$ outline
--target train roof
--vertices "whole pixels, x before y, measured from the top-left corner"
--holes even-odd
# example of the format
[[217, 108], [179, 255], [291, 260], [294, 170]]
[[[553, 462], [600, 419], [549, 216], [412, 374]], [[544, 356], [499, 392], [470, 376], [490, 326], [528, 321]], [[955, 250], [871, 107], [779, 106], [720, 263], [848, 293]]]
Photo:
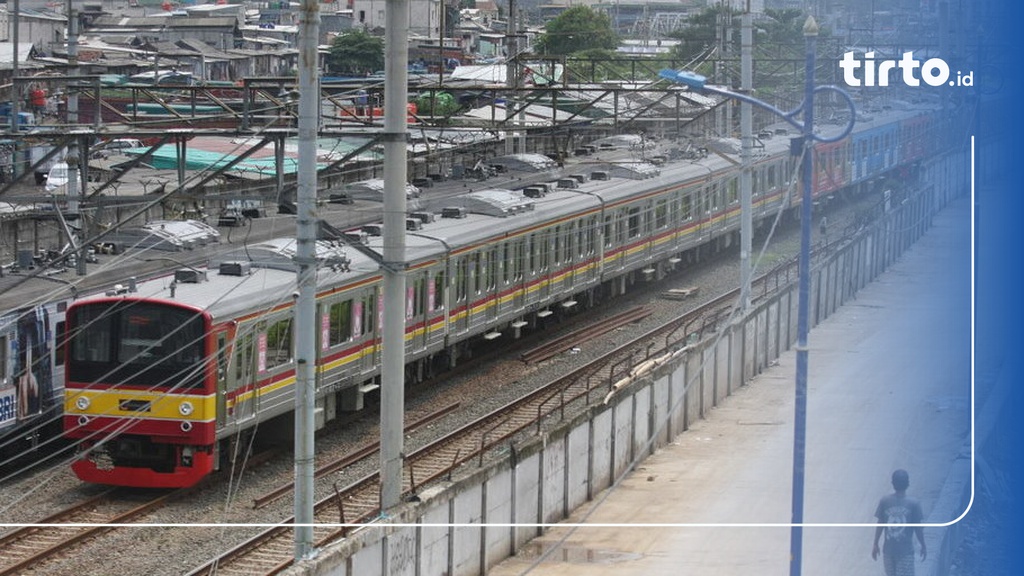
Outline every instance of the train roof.
[[[297, 284], [296, 266], [293, 261], [296, 250], [296, 240], [287, 238], [279, 238], [253, 244], [216, 258], [206, 267], [192, 267], [180, 268], [173, 274], [138, 283], [134, 292], [126, 287], [81, 299], [80, 303], [119, 297], [135, 299], [139, 298], [183, 305], [208, 312], [216, 322], [291, 303]], [[316, 241], [316, 254], [318, 262], [317, 281], [319, 286], [347, 284], [347, 281], [376, 274], [378, 265], [369, 258], [334, 242]]]
[[[638, 192], [659, 190], [733, 170], [738, 164], [738, 142], [734, 139], [700, 140], [712, 153], [692, 160], [679, 160], [677, 155], [658, 153], [671, 146], [686, 146], [675, 142], [661, 142], [657, 148], [649, 145], [652, 140], [635, 137], [612, 139], [596, 153], [571, 159], [564, 170], [555, 170], [552, 159], [536, 154], [509, 155], [494, 164], [508, 167], [508, 173], [534, 174], [532, 178], [511, 176], [500, 182], [518, 182], [519, 191], [494, 186], [443, 199], [442, 208], [423, 214], [419, 224], [411, 221], [406, 238], [405, 261], [414, 267], [451, 253], [474, 248], [505, 236], [553, 224], [568, 217], [635, 197]], [[207, 281], [194, 284], [175, 282], [175, 299], [210, 311], [216, 317], [227, 317], [251, 309], [264, 308], [268, 302], [286, 302], [295, 288], [294, 239], [279, 239], [253, 243], [223, 255], [224, 247], [206, 247], [203, 251], [214, 257], [206, 271]], [[317, 274], [321, 285], [347, 284], [379, 276], [383, 249], [380, 224], [363, 228], [356, 245], [318, 244], [322, 266]], [[73, 272], [65, 278], [35, 279], [21, 287], [21, 294], [0, 296], [0, 310], [20, 308], [38, 301], [54, 301], [72, 295]], [[892, 108], [859, 118], [854, 130], [861, 132], [924, 113], [924, 109]], [[168, 299], [175, 267], [165, 261], [150, 272], [166, 274], [150, 282], [140, 282], [139, 293]], [[761, 138], [753, 156], [755, 162], [785, 157], [791, 143], [788, 137]], [[121, 269], [112, 270], [92, 265], [95, 278], [110, 278], [104, 287], [101, 280], [94, 280], [91, 286], [106, 288], [128, 275]], [[244, 275], [221, 274], [221, 265], [243, 263], [251, 269]], [[6, 285], [19, 279], [0, 278], [0, 295]], [[772, 135], [796, 135], [795, 130], [789, 127]]]

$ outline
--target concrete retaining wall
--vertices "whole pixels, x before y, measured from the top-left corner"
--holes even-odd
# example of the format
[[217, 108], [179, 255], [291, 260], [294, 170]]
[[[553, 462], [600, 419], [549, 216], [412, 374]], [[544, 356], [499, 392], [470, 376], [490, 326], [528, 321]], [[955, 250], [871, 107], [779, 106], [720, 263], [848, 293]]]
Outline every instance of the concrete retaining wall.
[[[561, 423], [553, 430], [514, 447], [484, 468], [468, 470], [450, 482], [431, 487], [379, 526], [361, 527], [344, 540], [321, 550], [318, 558], [290, 569], [287, 573], [344, 576], [477, 576], [518, 550], [542, 532], [537, 523], [557, 523], [631, 469], [631, 465], [667, 443], [773, 361], [796, 340], [797, 292], [794, 284], [759, 302], [745, 321], [731, 325], [722, 334], [694, 344], [676, 362], [665, 365], [649, 377], [615, 394], [607, 406], [594, 407]], [[810, 323], [821, 322], [893, 262], [929, 228], [933, 214], [966, 189], [965, 161], [962, 155], [922, 166], [928, 189], [891, 208], [853, 241], [820, 259], [812, 271]], [[955, 549], [960, 535], [954, 531], [930, 531], [931, 550]], [[959, 504], [963, 494], [963, 482], [953, 481], [948, 499]], [[942, 576], [941, 562], [936, 558], [924, 573]]]

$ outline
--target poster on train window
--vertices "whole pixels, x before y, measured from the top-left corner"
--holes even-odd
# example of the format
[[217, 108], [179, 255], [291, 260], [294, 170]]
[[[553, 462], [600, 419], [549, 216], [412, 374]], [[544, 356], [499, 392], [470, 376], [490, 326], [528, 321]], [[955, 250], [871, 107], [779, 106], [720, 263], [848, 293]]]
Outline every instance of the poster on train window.
[[267, 370], [267, 335], [265, 332], [259, 334], [257, 341], [258, 354], [257, 355], [257, 370], [260, 374]]
[[321, 331], [320, 335], [321, 347], [320, 345], [321, 350], [328, 350], [330, 346], [330, 316], [329, 307], [324, 307], [325, 311], [321, 316]]

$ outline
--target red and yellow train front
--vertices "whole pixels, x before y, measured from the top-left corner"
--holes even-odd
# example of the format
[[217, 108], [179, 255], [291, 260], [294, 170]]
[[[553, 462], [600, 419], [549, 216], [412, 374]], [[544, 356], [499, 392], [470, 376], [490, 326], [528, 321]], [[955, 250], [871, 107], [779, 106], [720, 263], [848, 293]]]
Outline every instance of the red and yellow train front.
[[216, 412], [212, 344], [209, 316], [202, 311], [169, 301], [137, 298], [101, 298], [77, 303], [68, 309], [64, 430], [65, 437], [79, 441], [79, 454], [71, 468], [83, 481], [112, 485], [166, 488], [192, 486], [214, 469]]

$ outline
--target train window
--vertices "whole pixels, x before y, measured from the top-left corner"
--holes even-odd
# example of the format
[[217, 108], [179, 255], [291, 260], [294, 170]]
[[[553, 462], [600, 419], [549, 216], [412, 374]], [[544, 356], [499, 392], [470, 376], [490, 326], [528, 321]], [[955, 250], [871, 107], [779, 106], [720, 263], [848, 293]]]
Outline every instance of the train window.
[[614, 237], [614, 222], [612, 216], [606, 215], [603, 223], [604, 231], [603, 229], [605, 247], [610, 247], [613, 245]]
[[555, 244], [551, 250], [552, 264], [553, 262], [556, 266], [562, 262], [562, 227], [555, 227], [552, 233], [552, 238], [555, 242]]
[[587, 234], [587, 238], [588, 254], [592, 255], [597, 253], [599, 240], [597, 235], [598, 229], [598, 221], [596, 216], [588, 219]]
[[692, 195], [685, 195], [681, 200], [681, 212], [680, 217], [682, 221], [687, 221], [692, 219]]
[[492, 292], [497, 286], [500, 273], [500, 264], [498, 256], [498, 248], [493, 249], [488, 251], [487, 255], [488, 261], [488, 269], [490, 272], [488, 276], [488, 284], [487, 289]]
[[774, 164], [772, 164], [767, 167], [767, 188], [772, 191], [777, 185], [777, 166]]
[[660, 199], [656, 202], [655, 209], [655, 229], [664, 229], [668, 224], [668, 201], [665, 199]]
[[376, 322], [376, 317], [375, 313], [376, 307], [376, 294], [370, 293], [364, 300], [362, 310], [361, 334], [365, 335], [373, 333]]
[[407, 280], [406, 289], [406, 304], [405, 319], [409, 320], [421, 313], [420, 301], [422, 292], [422, 278], [417, 277]]
[[[54, 358], [55, 366], [61, 366], [65, 363], [66, 343], [66, 339], [65, 332], [66, 322], [62, 321], [55, 324], [55, 333], [54, 337], [56, 342]], [[6, 373], [0, 370], [0, 376], [1, 376]]]
[[[79, 311], [74, 327], [77, 333], [73, 339], [72, 358], [75, 362], [108, 363], [112, 361], [111, 345], [113, 333], [113, 315], [106, 314], [107, 308], [96, 306], [85, 308]], [[83, 333], [88, 330], [89, 338], [85, 338]]]
[[455, 269], [454, 287], [455, 291], [455, 301], [460, 302], [465, 300], [467, 296], [470, 281], [469, 260], [469, 256], [463, 256], [457, 262]]
[[588, 253], [587, 232], [588, 227], [586, 224], [589, 219], [588, 220], [580, 221], [577, 226], [576, 243], [576, 252], [580, 259]]
[[501, 264], [502, 272], [501, 276], [504, 284], [508, 284], [511, 280], [513, 272], [513, 263], [511, 260], [512, 257], [510, 243], [507, 241], [501, 245]]
[[756, 170], [752, 170], [751, 175], [751, 185], [752, 195], [755, 195], [759, 193], [763, 168]]
[[738, 181], [736, 178], [732, 178], [726, 183], [727, 193], [727, 200], [726, 204], [732, 204], [738, 202]]
[[639, 237], [641, 233], [641, 219], [640, 208], [634, 207], [628, 210], [628, 237], [632, 238]]
[[520, 238], [515, 241], [514, 248], [514, 256], [515, 272], [514, 276], [517, 281], [523, 278], [526, 260], [525, 261], [526, 239], [524, 238]]
[[227, 332], [222, 332], [217, 335], [217, 378], [218, 382], [222, 382], [226, 379], [228, 371]]
[[440, 270], [434, 277], [433, 282], [433, 290], [428, 295], [429, 300], [428, 305], [431, 310], [442, 310], [444, 307], [444, 291], [447, 280], [446, 274], [444, 270]]
[[573, 261], [575, 252], [574, 244], [576, 237], [576, 222], [574, 221], [565, 226], [565, 236], [563, 244], [564, 255], [563, 260], [568, 263]]
[[536, 232], [531, 234], [526, 238], [527, 246], [526, 252], [528, 256], [528, 268], [531, 276], [536, 274], [537, 270], [537, 257]]
[[253, 333], [250, 331], [236, 337], [235, 344], [235, 380], [238, 385], [242, 385], [248, 382], [250, 375], [254, 372], [253, 367], [253, 363], [255, 356], [253, 353]]
[[548, 236], [548, 231], [545, 230], [538, 232], [537, 237], [538, 262], [539, 270], [543, 272], [548, 270], [549, 252], [550, 250]]
[[469, 269], [472, 276], [475, 294], [480, 294], [485, 288], [485, 283], [488, 275], [487, 272], [486, 258], [484, 253], [476, 252], [473, 256], [472, 267]]
[[291, 362], [293, 356], [292, 337], [292, 319], [289, 317], [271, 324], [266, 331], [266, 368], [270, 369]]
[[349, 340], [352, 335], [352, 299], [339, 302], [335, 302], [330, 305], [329, 312], [329, 346], [334, 346]]

